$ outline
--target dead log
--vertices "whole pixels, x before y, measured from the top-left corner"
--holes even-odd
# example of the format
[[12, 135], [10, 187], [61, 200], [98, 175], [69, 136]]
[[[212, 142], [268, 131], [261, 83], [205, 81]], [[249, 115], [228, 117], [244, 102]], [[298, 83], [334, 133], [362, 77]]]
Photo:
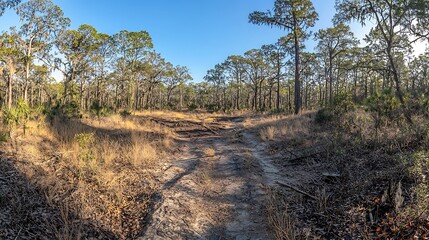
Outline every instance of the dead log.
[[312, 195], [297, 188], [288, 184], [279, 182], [280, 181], [277, 181], [275, 182], [281, 186], [286, 187], [295, 191], [312, 199], [317, 201], [318, 199], [318, 198]]
[[341, 174], [339, 173], [334, 173], [324, 172], [326, 173], [322, 173], [323, 178], [324, 182], [328, 183], [332, 183], [336, 181], [338, 181], [338, 180], [341, 176]]

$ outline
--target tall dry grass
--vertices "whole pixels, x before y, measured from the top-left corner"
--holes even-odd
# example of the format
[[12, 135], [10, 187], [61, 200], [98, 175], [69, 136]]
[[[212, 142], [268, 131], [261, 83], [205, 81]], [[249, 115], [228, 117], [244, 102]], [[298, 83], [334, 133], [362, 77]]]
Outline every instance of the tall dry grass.
[[286, 141], [290, 141], [300, 143], [305, 139], [308, 139], [311, 134], [313, 134], [311, 126], [313, 121], [312, 116], [313, 113], [309, 112], [298, 116], [292, 115], [287, 116], [283, 117], [274, 117], [262, 118], [254, 122], [253, 125], [254, 127], [259, 128], [259, 135], [262, 141], [273, 141], [277, 140]]
[[267, 189], [266, 206], [268, 219], [268, 223], [274, 234], [275, 239], [288, 240], [293, 240], [298, 239], [299, 233], [295, 225], [295, 221], [293, 216], [288, 212], [288, 204], [284, 195], [276, 189], [269, 188]]
[[[65, 228], [55, 230], [57, 236], [63, 239], [73, 239], [77, 236], [85, 238], [85, 233], [77, 228], [76, 222], [90, 221], [102, 231], [110, 232], [118, 238], [131, 238], [139, 233], [143, 224], [141, 220], [149, 210], [153, 195], [157, 188], [154, 178], [157, 173], [157, 165], [162, 164], [174, 147], [173, 134], [172, 129], [150, 121], [139, 118], [115, 116], [99, 119], [74, 119], [66, 120], [59, 118], [55, 118], [45, 124], [29, 122], [29, 130], [26, 135], [18, 134], [16, 150], [6, 149], [18, 153], [16, 157], [26, 159], [32, 163], [24, 170], [28, 179], [42, 189], [49, 205], [56, 208], [61, 209]], [[43, 171], [32, 168], [38, 165]], [[72, 216], [80, 219], [69, 220]]]
[[140, 111], [142, 112], [137, 112], [133, 114], [136, 116], [143, 116], [159, 118], [170, 119], [175, 120], [190, 121], [202, 123], [209, 123], [215, 121], [216, 117], [224, 116], [221, 114], [215, 113], [193, 112], [188, 112], [166, 111]]

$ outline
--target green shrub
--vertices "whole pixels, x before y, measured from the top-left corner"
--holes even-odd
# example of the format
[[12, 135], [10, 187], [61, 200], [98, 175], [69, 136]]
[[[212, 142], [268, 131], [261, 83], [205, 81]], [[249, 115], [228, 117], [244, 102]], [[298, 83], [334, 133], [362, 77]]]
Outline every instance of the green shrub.
[[385, 89], [380, 93], [376, 93], [372, 96], [367, 99], [366, 105], [368, 110], [370, 111], [379, 113], [380, 115], [387, 116], [391, 117], [393, 112], [399, 108], [400, 107], [400, 103], [393, 92], [392, 89]]
[[90, 112], [94, 115], [98, 117], [98, 118], [108, 116], [112, 114], [113, 114], [113, 109], [109, 107], [105, 107], [100, 104], [99, 101], [94, 101], [91, 106], [90, 108]]
[[73, 101], [71, 102], [70, 102], [60, 106], [60, 111], [63, 116], [71, 118], [76, 117], [81, 117], [81, 114], [79, 109], [79, 105], [77, 102]]
[[20, 99], [21, 100], [18, 100], [15, 106], [10, 109], [7, 109], [3, 110], [3, 123], [7, 126], [8, 126], [11, 132], [14, 128], [22, 126], [25, 134], [26, 127], [26, 123], [27, 123], [31, 116], [31, 110], [29, 106], [24, 100]]
[[219, 107], [215, 104], [207, 104], [206, 107], [207, 111], [211, 112], [215, 112], [219, 110]]
[[324, 124], [329, 122], [333, 120], [334, 116], [334, 115], [333, 111], [329, 108], [324, 108], [319, 110], [318, 110], [315, 116], [315, 119], [316, 123], [320, 124]]
[[334, 113], [336, 115], [340, 115], [347, 112], [355, 110], [355, 106], [352, 95], [350, 92], [346, 92], [344, 91], [339, 93], [334, 97], [330, 107]]
[[82, 115], [79, 109], [79, 106], [77, 102], [73, 101], [64, 104], [58, 103], [57, 103], [55, 107], [48, 109], [50, 108], [45, 109], [44, 112], [51, 120], [55, 118], [55, 117], [70, 118], [78, 118], [82, 117]]
[[126, 109], [124, 111], [123, 109], [120, 113], [121, 116], [124, 117], [132, 115], [132, 112], [130, 110]]
[[93, 149], [95, 141], [95, 138], [94, 133], [79, 133], [81, 134], [76, 134], [75, 139], [77, 142], [79, 146], [79, 159], [82, 161], [87, 162], [94, 159], [95, 155]]
[[10, 134], [6, 132], [0, 132], [0, 142], [5, 142], [9, 141], [10, 138]]
[[193, 111], [197, 109], [199, 107], [194, 103], [190, 103], [192, 104], [188, 105], [188, 109], [189, 111]]
[[408, 108], [412, 113], [417, 115], [420, 114], [425, 115], [427, 118], [429, 115], [429, 98], [424, 94], [419, 95], [421, 96], [415, 97], [411, 97], [407, 98], [407, 102]]
[[272, 109], [270, 112], [273, 114], [279, 114], [284, 112], [284, 109]]

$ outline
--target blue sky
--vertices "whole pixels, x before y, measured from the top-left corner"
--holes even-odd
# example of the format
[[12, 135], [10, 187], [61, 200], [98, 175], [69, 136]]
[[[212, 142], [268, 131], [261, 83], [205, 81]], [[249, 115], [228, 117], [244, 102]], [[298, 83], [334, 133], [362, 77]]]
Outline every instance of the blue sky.
[[[119, 1], [113, 0], [53, 0], [53, 2], [61, 7], [66, 17], [70, 18], [72, 22], [72, 28], [76, 28], [82, 24], [89, 24], [93, 26], [99, 31], [109, 34], [113, 34], [123, 30], [136, 31], [145, 30], [149, 32], [153, 40], [156, 50], [161, 53], [164, 58], [176, 65], [188, 66], [195, 81], [201, 81], [208, 69], [223, 61], [230, 55], [242, 54], [246, 51], [267, 44], [273, 43], [280, 37], [286, 35], [284, 31], [266, 26], [259, 26], [248, 23], [248, 14], [256, 10], [261, 11], [272, 9], [274, 0], [123, 0]], [[334, 6], [335, 0], [312, 0], [320, 17], [313, 31], [332, 26], [331, 20], [335, 12]], [[13, 10], [8, 10], [5, 15], [0, 18], [0, 30], [6, 30], [11, 26], [19, 24], [19, 20], [15, 15]], [[357, 24], [353, 24], [352, 29], [358, 37], [362, 37], [366, 31]], [[314, 45], [313, 41], [307, 41], [307, 48], [312, 49]]]

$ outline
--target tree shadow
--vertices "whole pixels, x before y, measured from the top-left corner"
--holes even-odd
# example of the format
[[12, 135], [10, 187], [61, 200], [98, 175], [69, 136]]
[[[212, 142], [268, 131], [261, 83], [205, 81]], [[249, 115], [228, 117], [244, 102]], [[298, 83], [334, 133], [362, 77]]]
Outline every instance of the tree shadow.
[[[227, 147], [215, 154], [225, 158], [221, 161], [207, 158], [204, 153], [204, 148], [211, 148], [218, 144], [224, 145], [224, 135], [230, 133], [221, 131], [217, 134], [201, 135], [183, 144], [193, 144], [193, 141], [199, 141], [199, 149], [194, 152], [196, 158], [177, 160], [176, 165], [180, 170], [164, 182], [159, 193], [156, 206], [146, 218], [147, 224], [140, 239], [154, 239], [158, 238], [175, 239], [236, 239], [242, 237], [247, 240], [249, 236], [264, 235], [264, 231], [256, 233], [238, 233], [242, 227], [237, 228], [229, 226], [242, 211], [247, 211], [242, 209], [252, 205], [253, 211], [263, 215], [263, 209], [256, 203], [254, 191], [257, 186], [253, 183], [249, 183], [249, 174], [244, 161], [234, 154], [234, 150]], [[209, 184], [215, 184], [214, 189], [207, 184], [207, 191], [204, 181], [199, 182], [200, 175], [207, 169], [212, 172]], [[224, 192], [223, 185], [226, 178], [228, 183], [234, 185]], [[226, 118], [221, 121], [234, 121], [241, 122], [244, 118]], [[208, 219], [198, 217], [198, 211], [207, 212]], [[201, 226], [197, 228], [205, 230], [196, 232], [194, 223]], [[201, 223], [195, 222], [195, 218], [200, 219]], [[163, 191], [167, 191], [165, 197]], [[210, 208], [211, 210], [205, 209], [204, 207]], [[270, 239], [268, 237], [259, 239]]]
[[0, 155], [0, 239], [76, 239], [81, 238], [86, 239], [90, 238], [101, 239], [117, 239], [118, 237], [108, 231], [98, 228], [95, 223], [86, 219], [82, 219], [79, 210], [73, 209], [64, 203], [56, 204], [49, 198], [46, 189], [41, 188], [30, 176], [44, 170], [36, 166], [30, 166], [30, 161], [19, 161], [10, 156], [2, 152]]

